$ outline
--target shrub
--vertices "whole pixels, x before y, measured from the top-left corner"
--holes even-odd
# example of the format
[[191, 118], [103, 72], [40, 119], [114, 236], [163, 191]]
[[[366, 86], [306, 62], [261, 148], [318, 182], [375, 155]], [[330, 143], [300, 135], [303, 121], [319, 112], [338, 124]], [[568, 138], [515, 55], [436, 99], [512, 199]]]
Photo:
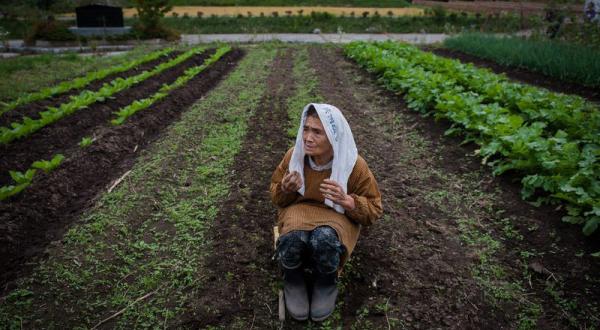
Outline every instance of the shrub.
[[369, 16], [369, 12], [368, 11], [364, 11], [362, 14], [363, 19], [364, 18], [367, 18]]
[[51, 16], [47, 20], [43, 21], [34, 23], [33, 29], [26, 39], [27, 42], [32, 42], [36, 40], [61, 41], [72, 41], [76, 40], [76, 36], [70, 31], [65, 23], [54, 20]]

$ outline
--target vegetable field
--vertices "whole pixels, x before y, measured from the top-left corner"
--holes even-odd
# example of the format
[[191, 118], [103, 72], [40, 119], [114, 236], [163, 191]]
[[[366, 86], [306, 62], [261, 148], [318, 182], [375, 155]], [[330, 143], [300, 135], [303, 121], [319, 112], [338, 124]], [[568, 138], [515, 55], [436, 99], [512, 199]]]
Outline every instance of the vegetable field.
[[[372, 329], [488, 328], [533, 329], [598, 328], [600, 287], [599, 122], [598, 104], [578, 96], [567, 95], [520, 83], [490, 71], [432, 55], [409, 45], [354, 43], [344, 47], [269, 43], [240, 46], [211, 45], [150, 51], [146, 55], [3, 102], [0, 115], [0, 279], [0, 326], [8, 329], [33, 328]], [[308, 102], [327, 102], [340, 108], [350, 123], [360, 152], [377, 178], [383, 199], [385, 213], [374, 226], [363, 229], [356, 249], [339, 282], [341, 293], [334, 315], [322, 324], [277, 321], [277, 291], [281, 284], [273, 252], [271, 229], [277, 216], [268, 194], [270, 175], [294, 140], [301, 110]]]

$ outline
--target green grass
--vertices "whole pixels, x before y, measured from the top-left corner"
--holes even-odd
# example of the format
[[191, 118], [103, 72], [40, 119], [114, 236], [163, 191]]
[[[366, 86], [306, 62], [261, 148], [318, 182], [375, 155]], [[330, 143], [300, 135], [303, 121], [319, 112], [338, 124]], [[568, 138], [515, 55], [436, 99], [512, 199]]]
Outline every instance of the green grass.
[[205, 234], [217, 213], [219, 204], [228, 194], [232, 174], [230, 170], [234, 157], [239, 151], [246, 132], [246, 121], [256, 109], [266, 87], [264, 82], [275, 53], [274, 49], [262, 47], [250, 51], [237, 68], [211, 93], [184, 113], [181, 120], [169, 128], [163, 139], [142, 155], [129, 176], [112, 192], [103, 196], [92, 210], [80, 222], [68, 231], [61, 242], [30, 278], [21, 279], [18, 288], [9, 294], [6, 300], [0, 307], [0, 323], [10, 328], [18, 328], [22, 325], [34, 328], [91, 327], [123, 308], [123, 314], [105, 324], [112, 328], [162, 328], [182, 312], [191, 296], [197, 295], [206, 285], [201, 270], [205, 256], [211, 252]]
[[596, 87], [600, 87], [600, 50], [579, 45], [543, 40], [528, 40], [517, 37], [498, 37], [490, 35], [477, 33], [475, 34], [465, 34], [445, 40], [444, 45], [448, 48], [491, 60], [503, 65], [523, 68], [550, 76], [559, 79], [579, 83], [584, 85]]
[[297, 85], [297, 92], [287, 100], [288, 118], [289, 120], [287, 134], [292, 144], [294, 144], [300, 123], [300, 119], [304, 108], [308, 103], [321, 103], [326, 101], [318, 93], [318, 82], [316, 72], [310, 65], [308, 55], [307, 47], [300, 47], [297, 51], [292, 74]]
[[265, 17], [209, 17], [199, 18], [195, 17], [183, 18], [168, 17], [163, 20], [167, 26], [185, 34], [234, 33], [312, 33], [314, 29], [318, 28], [324, 33], [335, 33], [339, 31], [347, 33], [415, 33], [421, 32], [438, 33], [468, 29], [479, 30], [480, 28], [490, 32], [510, 32], [518, 30], [519, 24], [518, 19], [509, 17], [485, 20], [471, 16], [465, 16], [455, 15], [440, 19], [433, 17], [402, 16], [398, 17], [388, 17], [383, 11], [379, 17], [371, 16], [366, 18], [360, 17], [361, 13], [355, 13], [356, 17], [337, 17], [329, 14], [319, 13], [312, 15], [284, 17], [274, 17], [265, 12]]
[[405, 7], [410, 4], [404, 0], [320, 0], [301, 0], [297, 1], [289, 0], [171, 0], [171, 4], [178, 6], [328, 6], [345, 7], [349, 6], [358, 7]]
[[150, 50], [146, 47], [139, 47], [123, 55], [111, 56], [82, 56], [75, 54], [66, 54], [62, 55], [50, 54], [19, 56], [21, 57], [0, 60], [0, 101], [6, 101], [15, 99], [25, 93], [39, 90], [45, 87], [51, 86], [61, 81], [67, 80], [84, 75], [88, 72], [97, 70], [131, 61], [133, 59], [147, 55]]

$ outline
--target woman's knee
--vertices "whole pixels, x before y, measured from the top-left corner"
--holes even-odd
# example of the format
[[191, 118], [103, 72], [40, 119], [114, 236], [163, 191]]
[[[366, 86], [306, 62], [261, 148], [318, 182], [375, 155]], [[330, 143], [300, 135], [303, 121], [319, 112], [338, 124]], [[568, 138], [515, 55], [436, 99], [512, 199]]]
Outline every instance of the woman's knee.
[[309, 243], [312, 253], [312, 259], [316, 270], [322, 273], [330, 273], [335, 271], [339, 268], [341, 254], [343, 253], [343, 246], [342, 246], [335, 230], [328, 226], [322, 226], [316, 228], [311, 234], [309, 241]]
[[278, 256], [281, 263], [284, 268], [293, 269], [301, 267], [304, 256], [308, 248], [308, 233], [304, 231], [292, 231], [280, 237], [278, 242], [277, 249]]

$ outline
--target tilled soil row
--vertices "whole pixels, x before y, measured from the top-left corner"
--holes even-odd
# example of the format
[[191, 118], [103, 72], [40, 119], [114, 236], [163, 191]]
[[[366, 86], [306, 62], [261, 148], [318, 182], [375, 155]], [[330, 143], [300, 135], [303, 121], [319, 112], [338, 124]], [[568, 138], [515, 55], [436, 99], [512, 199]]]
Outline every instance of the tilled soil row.
[[269, 198], [269, 185], [271, 174], [287, 150], [289, 140], [285, 138], [287, 121], [286, 100], [294, 93], [295, 85], [291, 74], [293, 66], [293, 50], [288, 48], [284, 54], [278, 53], [267, 81], [267, 94], [263, 97], [256, 113], [250, 118], [246, 138], [234, 162], [234, 170], [236, 180], [231, 183], [233, 187], [227, 200], [222, 204], [209, 236], [213, 244], [211, 257], [207, 260], [208, 282], [221, 284], [212, 287], [194, 300], [189, 308], [195, 312], [183, 320], [183, 326], [193, 328], [203, 328], [211, 325], [229, 329], [236, 318], [250, 320], [257, 329], [273, 328], [273, 322], [277, 320], [277, 307], [272, 285], [278, 277], [278, 271], [274, 262], [270, 258], [273, 254], [272, 228], [276, 220], [276, 210]]
[[[106, 83], [110, 82], [118, 77], [127, 78], [141, 73], [141, 72], [150, 70], [159, 64], [173, 59], [183, 52], [178, 51], [173, 51], [167, 55], [151, 61], [142, 64], [123, 72], [111, 74], [104, 78], [94, 81], [80, 89], [75, 89], [43, 100], [35, 101], [31, 103], [23, 105], [0, 115], [0, 127], [7, 127], [14, 122], [20, 122], [24, 116], [34, 119], [39, 118], [39, 112], [45, 111], [48, 106], [57, 107], [64, 103], [69, 101], [71, 96], [78, 95], [84, 90], [97, 91]], [[58, 84], [59, 82], [54, 83]]]
[[[423, 184], [409, 177], [399, 160], [407, 153], [406, 146], [398, 141], [393, 126], [393, 112], [407, 107], [397, 96], [383, 95], [373, 95], [373, 99], [358, 99], [353, 93], [359, 88], [354, 81], [360, 74], [354, 65], [346, 60], [341, 52], [313, 47], [309, 51], [311, 63], [317, 72], [326, 72], [319, 81], [320, 93], [327, 102], [335, 105], [342, 110], [352, 128], [359, 152], [367, 161], [378, 182], [383, 199], [384, 216], [371, 227], [363, 228], [357, 247], [351, 260], [353, 266], [348, 276], [347, 290], [340, 299], [344, 301], [343, 322], [347, 326], [355, 321], [360, 310], [378, 311], [376, 305], [383, 306], [398, 314], [390, 315], [400, 320], [406, 328], [482, 328], [491, 322], [490, 316], [482, 316], [488, 307], [482, 300], [468, 269], [469, 260], [457, 237], [456, 225], [435, 209], [428, 209], [422, 200], [410, 196], [408, 185]], [[369, 321], [383, 328], [388, 326], [388, 315], [380, 311], [378, 316], [370, 316]], [[435, 231], [425, 223], [433, 223], [444, 230]], [[443, 288], [443, 296], [437, 295], [436, 290]], [[378, 109], [373, 106], [375, 102], [383, 105]], [[414, 166], [424, 166], [417, 159]], [[390, 110], [382, 113], [381, 108]]]
[[12, 184], [12, 180], [7, 171], [11, 170], [26, 171], [35, 160], [48, 160], [57, 153], [61, 153], [80, 142], [83, 137], [92, 135], [94, 128], [111, 126], [110, 119], [116, 116], [113, 113], [135, 101], [150, 96], [164, 84], [171, 84], [189, 68], [200, 65], [210, 56], [214, 53], [214, 48], [192, 57], [180, 64], [142, 82], [116, 94], [110, 99], [92, 104], [88, 108], [80, 110], [75, 113], [39, 130], [30, 136], [14, 141], [6, 146], [0, 146], [0, 185]]
[[564, 81], [522, 68], [518, 68], [499, 64], [493, 61], [485, 59], [458, 51], [449, 49], [439, 48], [425, 48], [426, 51], [429, 51], [439, 56], [459, 60], [464, 63], [471, 63], [479, 67], [486, 68], [498, 74], [504, 74], [509, 78], [520, 82], [545, 88], [555, 92], [569, 94], [575, 94], [594, 102], [600, 102], [600, 88], [596, 88], [585, 86], [572, 82]]
[[[91, 132], [99, 138], [88, 148], [79, 148], [76, 144], [64, 154], [68, 157], [60, 167], [48, 175], [41, 176], [22, 194], [17, 196], [8, 203], [0, 203], [0, 267], [3, 271], [0, 278], [1, 292], [13, 289], [12, 280], [26, 275], [36, 263], [36, 258], [43, 258], [46, 252], [44, 251], [49, 242], [60, 239], [69, 225], [86, 209], [93, 205], [95, 198], [132, 166], [139, 151], [143, 149], [159, 137], [160, 132], [168, 125], [179, 118], [181, 112], [199, 99], [209, 91], [235, 67], [244, 54], [240, 49], [234, 49], [206, 70], [188, 82], [185, 86], [174, 91], [166, 98], [132, 117], [124, 124], [116, 127], [99, 125]], [[187, 63], [187, 67], [201, 63], [206, 56], [194, 59], [192, 63]], [[151, 84], [159, 86], [166, 81], [164, 78]], [[137, 91], [137, 96], [148, 96]]]

